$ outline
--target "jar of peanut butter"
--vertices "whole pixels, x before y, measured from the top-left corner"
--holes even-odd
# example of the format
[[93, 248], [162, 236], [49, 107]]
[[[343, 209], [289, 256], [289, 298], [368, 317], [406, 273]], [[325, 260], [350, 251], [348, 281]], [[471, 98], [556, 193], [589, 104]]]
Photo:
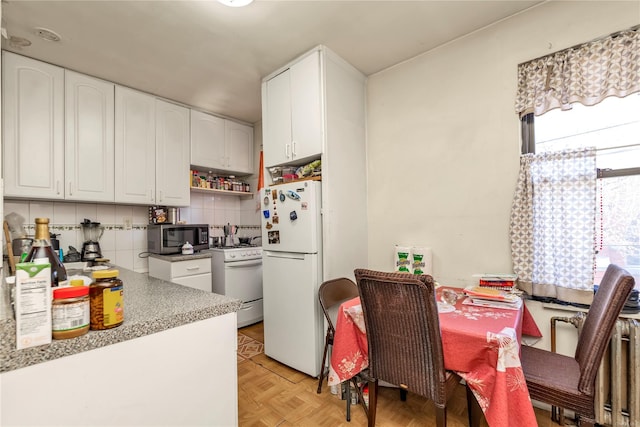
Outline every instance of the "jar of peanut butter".
[[52, 335], [53, 339], [65, 339], [74, 338], [85, 334], [89, 331], [90, 315], [89, 286], [75, 286], [73, 287], [65, 287], [54, 289], [53, 293], [52, 310]]

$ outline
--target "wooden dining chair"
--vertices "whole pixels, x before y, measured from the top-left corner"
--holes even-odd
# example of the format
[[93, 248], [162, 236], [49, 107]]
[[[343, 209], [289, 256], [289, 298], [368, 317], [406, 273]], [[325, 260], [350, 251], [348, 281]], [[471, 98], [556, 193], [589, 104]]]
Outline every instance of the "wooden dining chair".
[[333, 345], [335, 330], [336, 313], [341, 303], [348, 300], [359, 296], [358, 289], [355, 283], [351, 280], [347, 278], [338, 278], [323, 282], [320, 286], [318, 293], [319, 300], [327, 322], [327, 328], [318, 384], [317, 393], [321, 393], [323, 379], [327, 374], [328, 368], [327, 359], [329, 347]]
[[594, 298], [583, 325], [576, 348], [574, 358], [549, 351], [528, 346], [521, 346], [521, 361], [527, 385], [531, 398], [557, 407], [574, 411], [580, 427], [595, 426], [595, 382], [597, 373], [617, 320], [628, 297], [634, 287], [634, 279], [627, 271], [611, 263], [607, 269]]
[[433, 278], [428, 275], [415, 276], [405, 273], [389, 273], [356, 268], [355, 275], [360, 295], [367, 335], [369, 364], [369, 399], [368, 426], [375, 426], [378, 386], [378, 381], [384, 381], [398, 386], [403, 390], [415, 393], [433, 401], [436, 408], [436, 422], [438, 427], [446, 427], [446, 405], [460, 379], [455, 373], [445, 370], [442, 344]]

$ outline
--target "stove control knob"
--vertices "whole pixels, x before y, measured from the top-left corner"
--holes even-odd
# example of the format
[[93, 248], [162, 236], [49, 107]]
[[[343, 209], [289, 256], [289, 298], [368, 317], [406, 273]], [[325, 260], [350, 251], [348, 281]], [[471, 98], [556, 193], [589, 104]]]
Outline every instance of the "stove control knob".
[[247, 255], [247, 253], [246, 252], [242, 252], [241, 255], [242, 257], [246, 257]]
[[237, 256], [233, 253], [231, 253], [230, 255], [229, 253], [229, 258], [234, 258]]

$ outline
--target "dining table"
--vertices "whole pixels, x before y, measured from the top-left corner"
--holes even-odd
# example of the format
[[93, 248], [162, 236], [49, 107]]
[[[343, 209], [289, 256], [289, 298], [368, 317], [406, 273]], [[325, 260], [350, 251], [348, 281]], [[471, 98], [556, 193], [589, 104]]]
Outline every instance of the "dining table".
[[[515, 308], [502, 308], [470, 304], [471, 300], [465, 297], [461, 288], [439, 286], [436, 290], [445, 369], [454, 371], [465, 380], [478, 402], [490, 427], [536, 426], [537, 423], [520, 360], [520, 348], [522, 335], [537, 337], [542, 336], [532, 316], [523, 302]], [[363, 313], [360, 298], [356, 297], [342, 303], [338, 311], [328, 376], [328, 385], [337, 385], [352, 378], [368, 367], [368, 347]], [[452, 289], [459, 297], [454, 305], [440, 303], [440, 295], [444, 289]]]

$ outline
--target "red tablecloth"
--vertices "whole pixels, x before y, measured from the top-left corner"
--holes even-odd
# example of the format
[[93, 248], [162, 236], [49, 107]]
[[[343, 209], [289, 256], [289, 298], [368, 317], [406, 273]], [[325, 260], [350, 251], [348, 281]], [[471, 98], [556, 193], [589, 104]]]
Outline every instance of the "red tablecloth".
[[[519, 358], [521, 334], [541, 337], [539, 329], [523, 303], [520, 310], [499, 309], [462, 304], [463, 299], [459, 299], [456, 304], [455, 311], [439, 314], [445, 365], [446, 369], [455, 371], [469, 384], [483, 411], [490, 427], [533, 426], [537, 424]], [[352, 377], [368, 366], [368, 348], [363, 316], [359, 297], [342, 303], [338, 314], [328, 380], [329, 385], [335, 385]]]

